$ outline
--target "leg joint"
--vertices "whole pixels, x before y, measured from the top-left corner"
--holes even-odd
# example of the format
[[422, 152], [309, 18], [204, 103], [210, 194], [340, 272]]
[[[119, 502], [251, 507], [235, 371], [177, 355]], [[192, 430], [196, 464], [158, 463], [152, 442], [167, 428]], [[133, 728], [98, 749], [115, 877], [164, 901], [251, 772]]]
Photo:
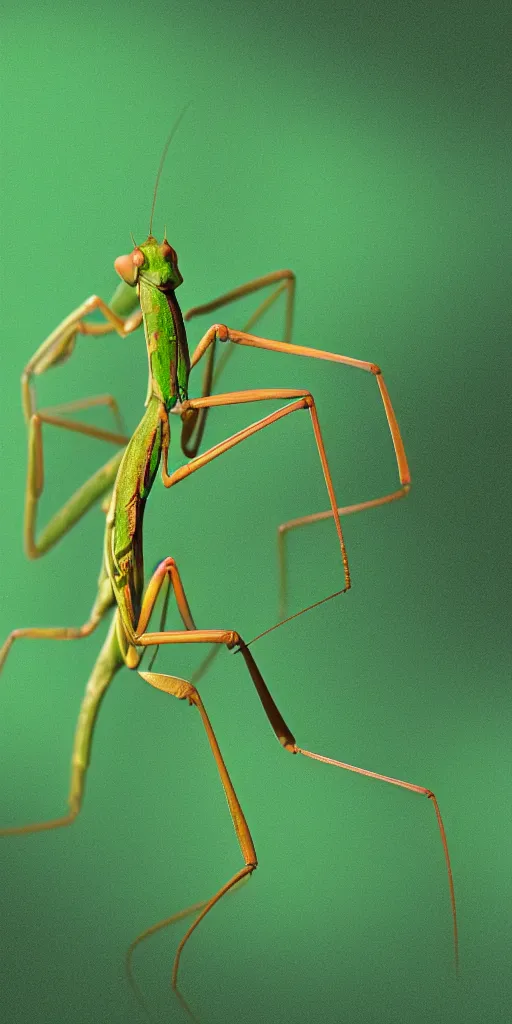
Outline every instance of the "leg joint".
[[215, 338], [222, 342], [228, 341], [229, 333], [227, 326], [223, 324], [217, 323], [212, 326], [211, 331], [215, 333]]
[[176, 568], [177, 568], [175, 559], [171, 556], [167, 556], [161, 563], [161, 567], [167, 571], [171, 571]]

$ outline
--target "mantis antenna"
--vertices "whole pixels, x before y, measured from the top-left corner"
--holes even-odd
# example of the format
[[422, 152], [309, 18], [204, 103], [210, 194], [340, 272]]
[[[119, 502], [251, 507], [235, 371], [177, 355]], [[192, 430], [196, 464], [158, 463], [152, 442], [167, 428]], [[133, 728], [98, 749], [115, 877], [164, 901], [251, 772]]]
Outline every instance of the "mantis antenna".
[[151, 237], [153, 219], [159, 183], [162, 171], [170, 144], [174, 136], [183, 117], [190, 105], [190, 101], [183, 108], [176, 119], [165, 143], [160, 160], [155, 182], [150, 218], [149, 230], [149, 234]]

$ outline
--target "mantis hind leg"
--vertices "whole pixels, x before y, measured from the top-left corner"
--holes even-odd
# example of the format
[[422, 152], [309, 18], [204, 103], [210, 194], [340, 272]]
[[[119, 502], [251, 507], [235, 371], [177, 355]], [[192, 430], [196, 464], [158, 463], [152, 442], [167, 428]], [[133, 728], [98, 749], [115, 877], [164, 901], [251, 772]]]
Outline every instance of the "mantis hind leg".
[[[180, 579], [177, 587], [173, 578], [173, 585], [185, 627], [183, 631], [165, 631], [137, 634], [136, 643], [142, 645], [184, 643], [211, 643], [237, 649], [242, 656], [265, 713], [276, 737], [285, 750], [328, 765], [359, 774], [367, 778], [384, 782], [428, 798], [433, 803], [445, 859], [453, 922], [454, 944], [456, 962], [458, 957], [457, 921], [453, 880], [446, 835], [437, 800], [433, 792], [428, 788], [349, 764], [299, 746], [276, 704], [251, 653], [239, 634], [234, 630], [195, 629]], [[233, 789], [212, 728], [196, 687], [183, 680], [153, 672], [140, 672], [141, 677], [151, 685], [196, 706], [200, 712], [225, 790], [245, 864], [202, 908], [179, 944], [173, 968], [172, 983], [176, 989], [179, 963], [184, 946], [201, 920], [224, 895], [231, 888], [255, 869], [257, 863], [248, 827]], [[143, 601], [139, 626], [146, 628], [159, 590], [171, 570], [179, 578], [174, 561], [169, 559], [161, 563], [152, 578]], [[141, 939], [156, 930], [156, 926], [144, 933]]]
[[[455, 957], [456, 966], [458, 961], [458, 942], [456, 908], [452, 873], [445, 830], [437, 800], [433, 792], [428, 788], [352, 765], [303, 748], [296, 743], [294, 737], [280, 713], [252, 655], [239, 635], [235, 634], [235, 643], [244, 660], [269, 722], [278, 740], [285, 750], [328, 765], [359, 774], [367, 778], [384, 782], [428, 798], [433, 804], [445, 859], [452, 914]], [[239, 805], [232, 787], [210, 723], [196, 688], [183, 680], [155, 673], [139, 673], [151, 685], [180, 699], [186, 699], [197, 707], [203, 720], [225, 790], [240, 846], [244, 857], [245, 867], [231, 878], [207, 903], [203, 903], [196, 918], [180, 942], [175, 958], [172, 976], [172, 985], [176, 989], [179, 964], [182, 951], [189, 938], [202, 919], [229, 890], [255, 869], [257, 863], [250, 835]], [[155, 931], [159, 926], [149, 929], [132, 944], [132, 950], [136, 943]], [[172, 923], [175, 918], [170, 918], [164, 923]]]
[[0, 829], [0, 836], [22, 835], [69, 825], [74, 821], [81, 808], [84, 793], [86, 773], [89, 763], [93, 733], [101, 702], [111, 681], [124, 662], [117, 640], [115, 616], [108, 634], [88, 682], [77, 721], [71, 763], [71, 775], [68, 798], [69, 811], [66, 815], [49, 820], [26, 825]]
[[216, 736], [198, 691], [195, 686], [180, 678], [160, 673], [146, 672], [139, 672], [143, 679], [156, 688], [181, 700], [186, 700], [199, 711], [223, 786], [236, 835], [245, 865], [229, 878], [210, 899], [203, 901], [180, 913], [164, 920], [148, 929], [135, 939], [128, 950], [127, 965], [130, 969], [131, 955], [136, 945], [156, 931], [189, 914], [196, 913], [197, 915], [180, 942], [174, 960], [171, 983], [187, 1011], [188, 1007], [177, 987], [178, 972], [181, 955], [186, 944], [194, 931], [202, 920], [223, 896], [247, 878], [257, 868], [257, 857], [251, 834], [220, 750]]
[[[64, 816], [46, 821], [1, 829], [0, 836], [28, 834], [33, 832], [51, 829], [71, 824], [79, 812], [82, 803], [86, 773], [88, 765], [93, 731], [101, 701], [113, 677], [124, 662], [116, 635], [116, 617], [114, 617], [111, 627], [87, 684], [77, 723], [72, 757], [71, 776], [68, 801], [70, 811]], [[114, 602], [110, 583], [103, 570], [100, 579], [99, 593], [88, 620], [80, 627], [34, 628], [15, 630], [8, 637], [0, 652], [0, 672], [15, 639], [23, 638], [42, 639], [79, 639], [92, 633]]]
[[[125, 964], [128, 981], [136, 997], [148, 1016], [150, 1016], [147, 1006], [135, 978], [133, 968], [133, 955], [137, 947], [144, 941], [160, 931], [194, 915], [198, 915], [209, 903], [209, 899], [204, 899], [174, 913], [150, 926], [140, 933], [131, 943], [126, 953]], [[230, 888], [229, 893], [237, 892], [248, 880], [251, 875], [247, 874]], [[190, 1016], [195, 1019], [181, 993], [176, 989], [177, 994]]]

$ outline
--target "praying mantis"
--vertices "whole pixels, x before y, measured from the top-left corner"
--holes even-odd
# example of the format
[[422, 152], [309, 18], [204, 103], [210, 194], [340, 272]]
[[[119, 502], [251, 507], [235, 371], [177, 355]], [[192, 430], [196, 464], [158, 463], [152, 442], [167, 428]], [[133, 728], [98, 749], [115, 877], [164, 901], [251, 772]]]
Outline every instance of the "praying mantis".
[[[435, 794], [427, 788], [360, 768], [299, 746], [275, 702], [252, 653], [237, 628], [196, 627], [180, 571], [172, 554], [162, 559], [146, 583], [144, 572], [144, 511], [158, 473], [167, 490], [259, 432], [298, 412], [307, 411], [327, 490], [329, 509], [284, 523], [278, 532], [282, 616], [285, 602], [285, 539], [288, 531], [330, 517], [334, 522], [341, 562], [343, 594], [351, 587], [350, 573], [340, 517], [400, 499], [409, 491], [410, 475], [399, 427], [380, 368], [374, 363], [290, 342], [296, 278], [291, 270], [276, 271], [260, 277], [182, 315], [175, 292], [182, 282], [177, 255], [166, 236], [159, 242], [152, 232], [157, 187], [172, 132], [163, 151], [155, 185], [148, 237], [113, 264], [122, 281], [109, 304], [93, 294], [57, 326], [28, 363], [22, 377], [22, 403], [28, 427], [28, 461], [24, 532], [26, 552], [32, 559], [45, 554], [96, 503], [103, 499], [106, 515], [104, 546], [96, 596], [88, 620], [79, 626], [21, 628], [11, 631], [0, 651], [0, 672], [16, 639], [76, 640], [91, 635], [105, 616], [113, 610], [110, 627], [87, 684], [75, 731], [67, 814], [50, 820], [0, 829], [0, 836], [20, 835], [67, 826], [75, 820], [82, 805], [94, 729], [102, 700], [115, 675], [123, 666], [137, 672], [145, 683], [198, 709], [227, 800], [243, 864], [209, 899], [188, 909], [196, 915], [177, 946], [170, 983], [178, 994], [178, 971], [183, 950], [195, 929], [223, 896], [251, 875], [258, 863], [251, 833], [201, 696], [195, 683], [169, 674], [140, 668], [145, 649], [177, 644], [211, 645], [214, 652], [223, 647], [239, 653], [275, 736], [286, 751], [388, 783], [427, 797], [433, 803], [446, 860], [457, 959], [457, 924], [453, 880], [444, 826]], [[395, 452], [400, 485], [396, 491], [346, 508], [338, 506], [314, 397], [308, 389], [268, 387], [214, 394], [217, 346], [225, 345], [224, 361], [237, 346], [326, 361], [361, 370], [376, 378]], [[131, 438], [123, 435], [117, 402], [111, 395], [82, 399], [49, 409], [37, 410], [33, 379], [70, 358], [78, 335], [129, 335], [143, 324], [148, 358], [148, 382], [144, 413]], [[119, 446], [117, 453], [86, 482], [37, 535], [37, 511], [44, 485], [43, 430], [44, 425], [75, 431]], [[200, 453], [208, 410], [277, 399], [285, 404]], [[268, 287], [273, 288], [241, 331], [215, 322], [189, 354], [185, 322]], [[283, 294], [286, 302], [283, 342], [250, 333], [260, 316]], [[165, 592], [164, 610], [172, 593], [184, 628], [165, 629], [165, 611], [157, 631], [149, 627], [160, 593]], [[100, 405], [110, 407], [117, 430], [107, 430], [70, 418], [70, 414]], [[171, 414], [182, 420], [181, 447], [187, 462], [170, 473]], [[201, 361], [205, 366], [200, 397], [189, 397], [192, 374]], [[143, 939], [181, 914], [149, 927], [131, 944], [130, 951]], [[101, 323], [86, 319], [97, 310], [105, 317]]]

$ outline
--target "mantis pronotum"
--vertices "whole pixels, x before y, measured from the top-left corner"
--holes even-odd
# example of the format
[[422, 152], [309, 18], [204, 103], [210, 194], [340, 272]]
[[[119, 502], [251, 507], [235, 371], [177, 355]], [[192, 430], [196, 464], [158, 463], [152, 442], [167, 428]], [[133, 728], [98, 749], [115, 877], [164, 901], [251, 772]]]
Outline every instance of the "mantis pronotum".
[[[239, 651], [275, 736], [287, 751], [396, 785], [428, 797], [434, 804], [446, 860], [457, 952], [457, 931], [453, 882], [444, 828], [435, 795], [426, 788], [343, 763], [299, 746], [277, 707], [248, 646], [234, 627], [197, 629], [178, 567], [171, 555], [162, 560], [146, 584], [143, 563], [143, 519], [146, 502], [159, 470], [165, 487], [169, 488], [259, 431], [298, 411], [308, 411], [326, 485], [330, 509], [291, 521], [280, 528], [281, 595], [284, 601], [284, 538], [287, 530], [330, 516], [334, 521], [341, 557], [344, 593], [351, 585], [340, 516], [395, 500], [408, 493], [410, 479], [406, 456], [394, 411], [379, 367], [373, 363], [290, 343], [295, 279], [292, 271], [276, 271], [235, 289], [209, 303], [189, 310], [183, 318], [174, 292], [182, 281], [176, 253], [165, 237], [161, 243], [151, 234], [154, 203], [147, 240], [114, 262], [122, 281], [110, 305], [93, 295], [61, 323], [32, 357], [22, 377], [23, 405], [30, 432], [25, 520], [25, 544], [29, 557], [40, 557], [97, 501], [109, 494], [104, 548], [97, 594], [88, 620], [79, 627], [15, 629], [0, 650], [0, 670], [16, 638], [77, 639], [90, 635], [109, 611], [114, 610], [110, 628], [88, 682], [79, 715], [73, 749], [68, 813], [52, 820], [1, 829], [0, 835], [19, 835], [71, 824], [81, 809], [94, 727], [102, 698], [114, 676], [123, 665], [137, 672], [147, 684], [194, 705], [199, 711], [225, 791], [244, 865], [208, 899], [190, 909], [197, 914], [177, 947], [171, 981], [176, 990], [181, 952], [195, 928], [222, 896], [252, 873], [258, 864], [252, 837], [198, 689], [188, 680], [139, 668], [146, 647], [187, 643], [220, 645]], [[308, 390], [293, 388], [261, 388], [213, 395], [215, 354], [219, 342], [226, 345], [225, 357], [238, 345], [338, 363], [360, 369], [376, 377], [394, 447], [400, 482], [400, 488], [384, 496], [343, 508], [338, 507], [313, 395]], [[145, 413], [130, 439], [123, 435], [116, 402], [111, 396], [79, 400], [56, 408], [37, 411], [32, 379], [70, 356], [78, 333], [103, 335], [115, 330], [122, 338], [144, 323], [149, 369]], [[38, 537], [36, 533], [37, 505], [43, 489], [43, 453], [42, 428], [44, 424], [70, 429], [119, 445], [120, 449], [54, 516]], [[209, 408], [282, 399], [285, 405], [199, 454]], [[190, 357], [184, 322], [268, 286], [273, 287], [242, 332], [217, 322], [206, 331]], [[271, 340], [249, 333], [263, 312], [284, 292], [286, 299], [284, 341]], [[149, 631], [149, 621], [164, 584], [174, 596], [184, 629]], [[69, 414], [101, 403], [111, 407], [118, 430], [108, 431], [69, 418]], [[182, 421], [181, 447], [188, 461], [173, 473], [168, 470], [171, 412]], [[205, 365], [201, 397], [189, 398], [189, 376], [203, 358]], [[101, 323], [87, 321], [86, 316], [98, 309], [106, 320]], [[160, 926], [155, 924], [135, 940], [130, 949]]]

